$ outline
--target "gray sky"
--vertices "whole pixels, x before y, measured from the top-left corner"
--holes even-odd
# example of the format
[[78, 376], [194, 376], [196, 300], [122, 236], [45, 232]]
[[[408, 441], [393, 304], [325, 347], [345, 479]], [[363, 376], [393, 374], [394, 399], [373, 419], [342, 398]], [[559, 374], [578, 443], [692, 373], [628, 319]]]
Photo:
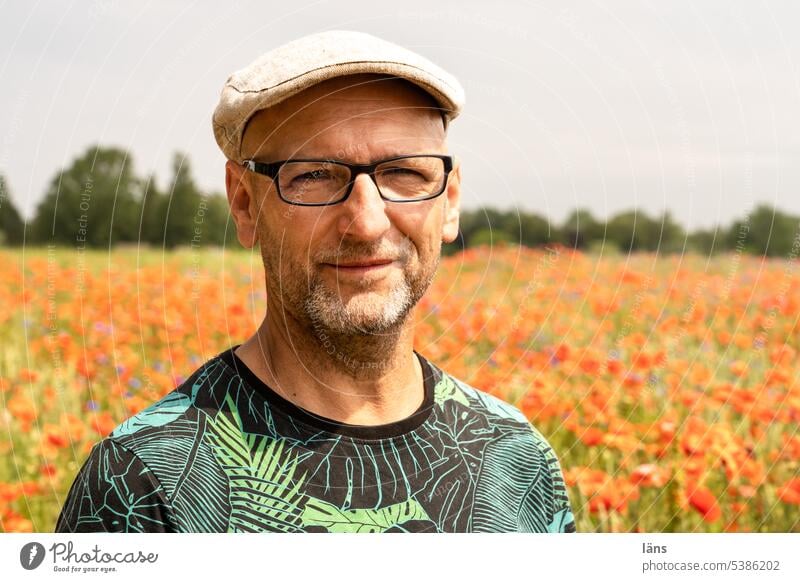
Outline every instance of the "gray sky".
[[273, 47], [303, 35], [333, 28], [366, 31], [420, 52], [455, 75], [466, 88], [467, 106], [450, 130], [450, 148], [464, 162], [464, 209], [487, 205], [538, 212], [560, 223], [575, 206], [589, 207], [600, 219], [633, 206], [655, 214], [667, 209], [687, 228], [728, 223], [762, 201], [800, 215], [800, 3], [744, 1], [515, 2], [404, 0], [399, 2], [294, 0], [290, 2], [66, 1], [0, 1], [0, 171], [7, 176], [16, 205], [29, 218], [54, 175], [93, 143], [122, 146], [132, 153], [138, 174], [156, 172], [161, 188], [167, 184], [173, 151], [188, 152], [197, 181], [205, 190], [224, 190], [224, 159], [212, 136], [210, 117], [227, 76]]

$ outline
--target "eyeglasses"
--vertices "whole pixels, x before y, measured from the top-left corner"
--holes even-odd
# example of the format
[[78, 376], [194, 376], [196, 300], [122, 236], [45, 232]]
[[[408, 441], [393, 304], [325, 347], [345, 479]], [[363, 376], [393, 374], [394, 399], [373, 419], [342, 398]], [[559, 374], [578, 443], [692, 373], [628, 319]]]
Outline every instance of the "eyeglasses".
[[378, 161], [372, 164], [360, 165], [329, 160], [311, 159], [294, 159], [265, 163], [247, 160], [242, 163], [248, 170], [270, 177], [275, 183], [279, 197], [286, 203], [303, 206], [325, 206], [340, 203], [347, 199], [352, 191], [355, 178], [362, 173], [368, 174], [376, 185], [380, 195], [384, 200], [401, 203], [421, 201], [435, 198], [444, 192], [449, 174], [453, 167], [453, 157], [446, 155], [425, 154], [401, 156]]

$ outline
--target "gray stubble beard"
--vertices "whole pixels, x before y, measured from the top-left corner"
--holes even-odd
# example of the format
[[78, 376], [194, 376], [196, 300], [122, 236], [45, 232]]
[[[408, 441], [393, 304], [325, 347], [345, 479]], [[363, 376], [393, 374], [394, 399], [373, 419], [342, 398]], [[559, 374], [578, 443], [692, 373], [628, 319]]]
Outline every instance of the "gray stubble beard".
[[318, 276], [311, 281], [308, 292], [302, 302], [304, 313], [315, 327], [320, 327], [330, 334], [340, 336], [358, 336], [391, 334], [401, 328], [414, 307], [429, 288], [439, 262], [438, 256], [435, 265], [427, 275], [416, 277], [405, 272], [401, 284], [392, 288], [386, 297], [377, 300], [383, 303], [382, 308], [376, 317], [367, 313], [361, 297], [354, 297], [346, 306], [339, 293], [328, 288]]

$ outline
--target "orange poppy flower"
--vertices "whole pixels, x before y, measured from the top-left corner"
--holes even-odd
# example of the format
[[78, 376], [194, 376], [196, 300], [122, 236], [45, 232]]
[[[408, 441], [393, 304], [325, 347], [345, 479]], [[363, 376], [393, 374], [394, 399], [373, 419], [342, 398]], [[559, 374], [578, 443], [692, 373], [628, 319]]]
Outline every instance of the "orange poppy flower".
[[90, 418], [90, 423], [93, 429], [102, 437], [107, 436], [118, 424], [109, 412], [105, 411], [94, 415]]
[[32, 400], [20, 392], [18, 392], [7, 402], [7, 408], [14, 418], [20, 421], [24, 429], [28, 430], [30, 425], [37, 416], [37, 408]]
[[55, 425], [45, 425], [44, 432], [46, 442], [56, 448], [63, 448], [69, 445], [68, 439], [64, 434], [60, 427]]
[[606, 367], [609, 374], [613, 376], [619, 376], [623, 372], [624, 368], [624, 364], [620, 360], [612, 359], [606, 362]]
[[57, 467], [50, 463], [44, 463], [40, 468], [40, 474], [46, 478], [51, 479], [57, 475], [58, 471]]
[[748, 371], [748, 366], [746, 362], [739, 360], [735, 360], [730, 364], [729, 369], [733, 375], [740, 378], [746, 376]]
[[19, 375], [20, 380], [24, 382], [35, 382], [38, 378], [38, 374], [36, 371], [25, 368], [20, 370]]
[[582, 431], [579, 430], [578, 433], [580, 439], [585, 445], [590, 446], [595, 446], [603, 442], [603, 440], [605, 433], [601, 430], [593, 427], [589, 427]]
[[635, 369], [642, 370], [648, 370], [653, 366], [654, 360], [650, 355], [642, 351], [640, 351], [633, 355], [632, 364]]
[[711, 523], [716, 522], [721, 516], [721, 511], [717, 499], [711, 491], [707, 487], [692, 483], [688, 484], [686, 493], [689, 504], [702, 515], [704, 521]]
[[650, 463], [640, 465], [631, 473], [630, 482], [646, 487], [655, 487], [659, 488], [665, 486], [669, 479], [670, 473], [668, 469], [662, 468], [655, 464]]
[[793, 478], [777, 489], [777, 495], [783, 502], [795, 505], [800, 505], [800, 478]]
[[581, 370], [584, 374], [591, 375], [596, 375], [600, 371], [601, 363], [597, 358], [591, 356], [585, 355], [580, 361], [579, 365]]
[[31, 521], [12, 511], [9, 511], [6, 515], [1, 516], [4, 530], [10, 533], [33, 533], [33, 526]]

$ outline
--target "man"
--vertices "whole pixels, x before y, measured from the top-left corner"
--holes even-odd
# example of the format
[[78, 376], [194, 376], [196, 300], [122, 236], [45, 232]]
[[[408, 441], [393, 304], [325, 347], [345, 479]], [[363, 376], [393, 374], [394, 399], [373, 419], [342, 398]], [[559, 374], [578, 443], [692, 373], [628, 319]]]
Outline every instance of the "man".
[[226, 190], [241, 245], [259, 248], [265, 266], [268, 310], [255, 335], [211, 359], [167, 397], [123, 423], [93, 449], [68, 495], [56, 531], [549, 532], [576, 530], [558, 460], [548, 443], [519, 410], [452, 377], [413, 349], [413, 309], [430, 284], [439, 263], [441, 244], [457, 238], [461, 171], [446, 147], [446, 126], [459, 112], [464, 98], [457, 80], [418, 55], [363, 33], [330, 32], [309, 36], [272, 51], [229, 79], [214, 115], [215, 136], [226, 157]]

